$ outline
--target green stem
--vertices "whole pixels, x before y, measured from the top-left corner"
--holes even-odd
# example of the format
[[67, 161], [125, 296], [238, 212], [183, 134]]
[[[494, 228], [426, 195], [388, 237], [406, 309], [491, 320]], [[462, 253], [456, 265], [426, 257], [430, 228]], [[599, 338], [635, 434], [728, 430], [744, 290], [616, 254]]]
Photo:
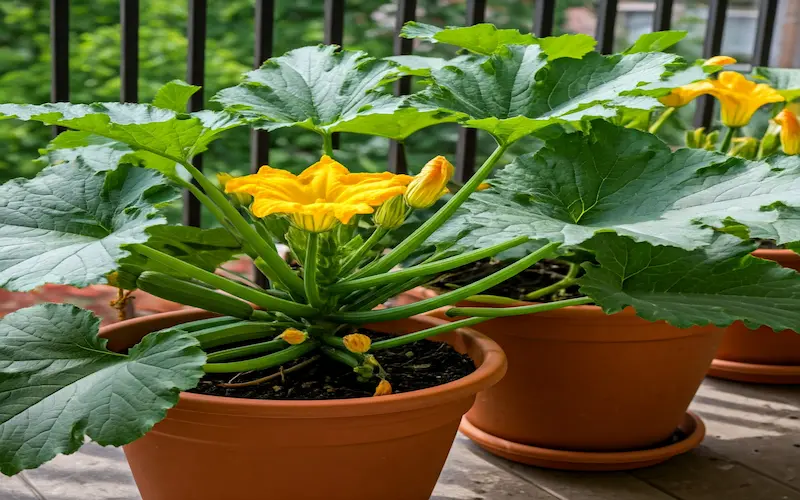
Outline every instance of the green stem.
[[459, 328], [472, 326], [490, 319], [477, 317], [455, 321], [409, 334], [400, 336], [385, 340], [373, 343], [369, 352], [396, 347], [421, 340], [433, 336], [451, 331]]
[[300, 344], [289, 347], [281, 351], [257, 358], [240, 361], [223, 363], [207, 363], [203, 368], [206, 373], [232, 373], [257, 370], [261, 370], [281, 365], [298, 358], [312, 351], [318, 347], [318, 343], [313, 340], [308, 340]]
[[136, 252], [176, 271], [240, 298], [251, 302], [263, 308], [282, 312], [291, 315], [305, 317], [318, 315], [318, 311], [313, 307], [274, 297], [261, 291], [241, 284], [187, 263], [181, 260], [141, 244], [130, 245]]
[[356, 273], [353, 277], [358, 278], [387, 272], [421, 246], [425, 240], [447, 221], [489, 175], [497, 162], [501, 159], [508, 146], [501, 143], [469, 180], [445, 205], [390, 252], [382, 257], [369, 271]]
[[264, 240], [259, 234], [228, 200], [224, 194], [215, 186], [195, 167], [187, 161], [180, 161], [181, 165], [191, 174], [206, 193], [213, 203], [219, 207], [227, 219], [234, 227], [248, 244], [252, 246], [255, 251], [274, 271], [280, 282], [295, 295], [303, 297], [303, 282], [280, 256], [275, 248], [271, 243]]
[[281, 350], [289, 345], [281, 339], [277, 339], [264, 342], [243, 346], [222, 350], [209, 354], [207, 358], [208, 362], [221, 362], [267, 352], [272, 352]]
[[318, 233], [309, 232], [307, 240], [306, 253], [303, 270], [303, 278], [305, 294], [311, 306], [318, 310], [322, 309], [324, 304], [321, 298], [317, 281], [318, 249]]
[[723, 141], [720, 147], [719, 151], [723, 153], [727, 153], [730, 147], [733, 137], [735, 133], [738, 128], [736, 127], [727, 127], [726, 133], [724, 137]]
[[363, 323], [394, 320], [406, 318], [435, 309], [439, 307], [452, 304], [497, 285], [526, 269], [541, 259], [549, 257], [560, 244], [554, 242], [546, 245], [516, 262], [486, 277], [453, 291], [442, 294], [438, 296], [411, 304], [387, 309], [367, 311], [342, 312], [330, 315], [329, 319], [346, 323]]
[[323, 154], [328, 156], [332, 158], [333, 157], [333, 153], [332, 134], [328, 133], [322, 133], [323, 141]]
[[564, 278], [557, 282], [546, 287], [531, 292], [524, 297], [528, 300], [534, 300], [554, 293], [575, 283], [575, 278], [579, 271], [579, 266], [570, 262], [568, 271]]
[[565, 307], [589, 304], [594, 301], [588, 297], [580, 297], [554, 302], [525, 306], [502, 308], [460, 307], [456, 307], [451, 309], [446, 312], [447, 316], [453, 317], [468, 316], [487, 318], [505, 317], [531, 314], [559, 309]]
[[652, 134], [656, 134], [661, 127], [669, 118], [675, 111], [677, 109], [674, 107], [669, 107], [663, 112], [654, 124], [649, 127], [648, 131]]
[[502, 305], [507, 305], [516, 304], [520, 302], [519, 300], [513, 299], [506, 297], [491, 295], [474, 295], [467, 298], [466, 300], [471, 302], [491, 304]]
[[330, 334], [323, 334], [317, 338], [327, 345], [335, 347], [344, 348], [344, 342], [342, 338], [338, 336]]
[[270, 322], [261, 322], [243, 321], [234, 324], [209, 328], [199, 331], [193, 333], [192, 336], [196, 338], [200, 344], [202, 348], [206, 349], [228, 344], [249, 340], [262, 338], [275, 335], [276, 325]]
[[355, 356], [349, 353], [332, 347], [326, 346], [322, 346], [321, 350], [324, 354], [332, 359], [351, 367], [352, 368], [356, 368], [361, 365], [361, 361]]
[[399, 271], [379, 275], [339, 282], [329, 287], [330, 293], [341, 293], [383, 285], [387, 283], [405, 281], [417, 277], [435, 274], [462, 266], [484, 258], [490, 257], [516, 246], [520, 245], [529, 240], [526, 236], [520, 236], [509, 241], [483, 249], [477, 250], [442, 260], [410, 267]]
[[376, 227], [372, 234], [370, 236], [348, 259], [343, 265], [340, 271], [340, 276], [344, 276], [350, 273], [359, 264], [366, 253], [379, 242], [388, 231], [388, 230], [382, 227]]

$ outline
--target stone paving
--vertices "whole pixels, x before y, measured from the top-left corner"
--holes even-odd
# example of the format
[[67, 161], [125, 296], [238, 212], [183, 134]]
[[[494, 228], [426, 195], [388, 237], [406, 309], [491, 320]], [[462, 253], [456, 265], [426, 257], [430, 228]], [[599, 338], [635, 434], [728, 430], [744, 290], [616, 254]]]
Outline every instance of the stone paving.
[[[484, 452], [463, 436], [458, 436], [431, 500], [800, 500], [800, 386], [783, 387], [750, 385], [707, 378], [690, 408], [703, 417], [708, 429], [707, 437], [698, 449], [660, 465], [636, 471], [619, 473], [577, 473], [546, 470], [512, 463]], [[121, 451], [88, 443], [77, 454], [60, 457], [37, 470], [27, 471], [12, 478], [0, 477], [0, 500], [140, 500], [139, 496]]]

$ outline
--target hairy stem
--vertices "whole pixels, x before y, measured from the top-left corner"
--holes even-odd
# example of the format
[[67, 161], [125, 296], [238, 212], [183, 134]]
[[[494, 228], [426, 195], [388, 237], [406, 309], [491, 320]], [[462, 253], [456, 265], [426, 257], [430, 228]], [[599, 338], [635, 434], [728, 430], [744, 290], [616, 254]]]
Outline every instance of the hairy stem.
[[649, 127], [648, 132], [652, 134], [656, 134], [661, 127], [669, 118], [675, 111], [677, 109], [674, 107], [670, 107], [665, 110], [653, 124]]
[[270, 352], [278, 351], [290, 345], [280, 338], [268, 341], [262, 342], [223, 350], [209, 354], [207, 357], [208, 362], [220, 362], [245, 357], [252, 355]]
[[328, 156], [332, 158], [333, 154], [332, 133], [322, 133], [323, 141], [323, 154]]
[[546, 287], [528, 293], [525, 297], [528, 300], [532, 300], [549, 295], [567, 287], [576, 282], [575, 278], [579, 270], [579, 266], [570, 262], [568, 271], [564, 278], [557, 282]]
[[730, 148], [731, 143], [734, 135], [737, 129], [736, 127], [727, 127], [726, 133], [724, 137], [723, 141], [720, 147], [719, 151], [723, 153], [727, 153]]
[[318, 233], [309, 232], [307, 239], [306, 256], [303, 269], [303, 280], [305, 293], [310, 305], [317, 309], [323, 309], [323, 302], [321, 298], [317, 281], [318, 249]]
[[340, 271], [340, 276], [344, 276], [350, 273], [361, 261], [366, 253], [379, 242], [388, 231], [387, 229], [380, 227], [376, 227], [372, 234], [370, 236], [348, 259], [343, 265]]
[[255, 370], [261, 370], [278, 366], [298, 358], [316, 349], [320, 345], [315, 341], [310, 339], [300, 344], [291, 346], [281, 351], [273, 353], [261, 357], [241, 361], [222, 363], [207, 363], [203, 368], [206, 373], [231, 373]]

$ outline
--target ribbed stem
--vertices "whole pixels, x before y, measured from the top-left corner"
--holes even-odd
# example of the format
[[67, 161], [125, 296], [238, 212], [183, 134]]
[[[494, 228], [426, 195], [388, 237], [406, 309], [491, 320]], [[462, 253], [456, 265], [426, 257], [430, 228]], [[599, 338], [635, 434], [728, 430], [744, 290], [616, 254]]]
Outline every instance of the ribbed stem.
[[318, 233], [313, 232], [309, 232], [307, 238], [306, 253], [303, 270], [303, 280], [305, 293], [310, 305], [320, 311], [324, 305], [320, 293], [317, 281], [318, 253]]
[[389, 231], [381, 227], [376, 227], [370, 236], [348, 259], [343, 265], [339, 274], [341, 276], [345, 276], [358, 266], [364, 255], [382, 239]]
[[261, 370], [281, 365], [298, 358], [312, 351], [318, 347], [318, 343], [313, 340], [308, 340], [300, 344], [289, 347], [281, 351], [257, 358], [240, 361], [223, 363], [209, 363], [203, 366], [205, 373], [232, 373], [256, 370]]
[[459, 328], [472, 326], [488, 320], [490, 318], [471, 318], [451, 322], [441, 325], [416, 332], [373, 343], [369, 352], [396, 347], [421, 340], [433, 336], [448, 332]]
[[453, 317], [466, 316], [471, 316], [483, 318], [492, 318], [514, 316], [532, 314], [559, 309], [565, 307], [589, 304], [594, 301], [589, 297], [581, 297], [548, 303], [525, 306], [502, 308], [460, 307], [452, 308], [446, 312], [447, 316]]

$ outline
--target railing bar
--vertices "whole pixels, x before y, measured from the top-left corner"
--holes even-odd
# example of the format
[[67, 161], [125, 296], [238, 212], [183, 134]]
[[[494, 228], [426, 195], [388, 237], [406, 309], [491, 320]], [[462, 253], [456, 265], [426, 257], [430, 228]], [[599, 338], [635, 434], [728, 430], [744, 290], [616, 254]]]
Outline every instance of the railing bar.
[[759, 10], [758, 24], [752, 64], [755, 66], [768, 66], [770, 58], [772, 41], [774, 34], [776, 13], [777, 15], [778, 0], [762, 0]]
[[[721, 52], [722, 40], [728, 4], [728, 0], [710, 0], [705, 40], [702, 54], [705, 59], [717, 55]], [[697, 108], [694, 119], [694, 123], [695, 127], [710, 127], [712, 121], [714, 110], [714, 99], [710, 96], [703, 96], [697, 100]]]
[[[341, 48], [343, 44], [344, 24], [345, 0], [325, 0], [324, 9], [324, 42], [326, 45], [331, 44], [339, 45]], [[332, 136], [332, 145], [333, 149], [339, 149], [340, 145], [339, 134], [335, 132]]]
[[[416, 20], [416, 0], [398, 0], [397, 5], [397, 10], [395, 22], [395, 36], [393, 48], [393, 54], [398, 55], [407, 55], [412, 53], [413, 47], [413, 40], [399, 37], [399, 35], [405, 22]], [[389, 158], [389, 171], [403, 174], [407, 173], [407, 168], [404, 144], [394, 141], [390, 141]], [[394, 83], [394, 94], [398, 96], [403, 95], [408, 95], [411, 91], [411, 84], [412, 82], [410, 77], [404, 77]]]
[[[69, 100], [69, 2], [64, 0], [50, 0], [50, 35], [52, 80], [51, 85], [51, 102], [64, 102]], [[65, 128], [56, 126], [51, 130], [54, 137], [58, 135]]]
[[656, 7], [653, 16], [653, 31], [660, 31], [669, 30], [671, 27], [671, 23], [674, 0], [656, 0]]
[[555, 0], [536, 0], [535, 7], [533, 29], [534, 34], [538, 37], [546, 37], [551, 36], [553, 32], [555, 13]]
[[120, 102], [138, 102], [138, 87], [139, 23], [139, 0], [120, 0], [121, 49], [120, 78], [121, 82], [120, 89]]
[[613, 52], [614, 34], [617, 11], [618, 0], [601, 0], [597, 8], [598, 12], [597, 19], [596, 38], [598, 41], [598, 50], [603, 54], [609, 54]]
[[[264, 61], [272, 57], [273, 49], [275, 0], [256, 0], [255, 9], [255, 35], [253, 68], [258, 69]], [[270, 140], [268, 131], [252, 129], [251, 134], [251, 172], [256, 173], [261, 166], [269, 163], [269, 156]], [[269, 284], [267, 278], [253, 265], [253, 276], [257, 285], [265, 287]]]
[[[207, 10], [207, 0], [189, 0], [188, 27], [187, 80], [189, 84], [203, 86], [204, 81]], [[201, 207], [199, 201], [186, 191], [184, 197], [183, 223], [186, 225], [200, 227], [201, 223]], [[204, 105], [204, 91], [202, 88], [190, 98], [188, 105], [189, 112], [202, 110]], [[198, 155], [193, 160], [193, 165], [202, 171], [202, 156]]]
[[[470, 128], [460, 128], [456, 153], [456, 164], [455, 181], [462, 183], [471, 177], [474, 172], [476, 160], [477, 144], [477, 130]], [[467, 0], [467, 4], [466, 21], [467, 25], [478, 24], [484, 22], [485, 16], [486, 4], [486, 0]]]

